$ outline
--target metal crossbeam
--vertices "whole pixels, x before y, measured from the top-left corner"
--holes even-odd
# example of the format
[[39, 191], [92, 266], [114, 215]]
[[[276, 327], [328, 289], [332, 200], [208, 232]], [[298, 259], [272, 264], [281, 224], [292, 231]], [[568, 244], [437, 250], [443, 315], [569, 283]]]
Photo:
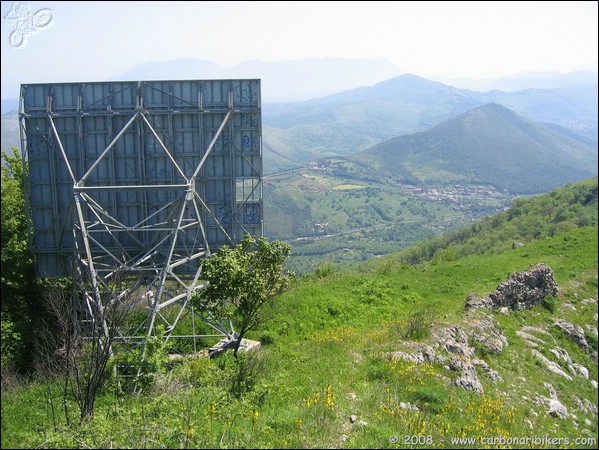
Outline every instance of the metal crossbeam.
[[[262, 236], [262, 161], [259, 90], [258, 80], [191, 81], [181, 82], [109, 82], [105, 83], [22, 85], [20, 119], [23, 155], [32, 175], [26, 181], [34, 251], [40, 255], [40, 272], [53, 271], [62, 274], [58, 265], [74, 257], [66, 272], [78, 280], [84, 301], [83, 309], [90, 315], [102, 310], [108, 290], [116, 299], [136, 294], [139, 307], [147, 313], [133, 331], [120, 333], [119, 341], [141, 346], [143, 355], [146, 340], [153, 335], [159, 322], [166, 326], [166, 339], [208, 337], [232, 340], [237, 336], [231, 322], [215, 316], [208, 308], [195, 308], [189, 303], [193, 294], [204, 286], [201, 279], [202, 260], [211, 255], [211, 249], [237, 242], [246, 233]], [[202, 320], [218, 334], [176, 334], [177, 323], [189, 313]], [[116, 276], [128, 280], [143, 280], [143, 288], [122, 285], [115, 293], [113, 283]], [[238, 198], [236, 183], [250, 178], [254, 184]], [[44, 199], [46, 186], [51, 189], [50, 204]], [[110, 324], [102, 323], [105, 333]]]

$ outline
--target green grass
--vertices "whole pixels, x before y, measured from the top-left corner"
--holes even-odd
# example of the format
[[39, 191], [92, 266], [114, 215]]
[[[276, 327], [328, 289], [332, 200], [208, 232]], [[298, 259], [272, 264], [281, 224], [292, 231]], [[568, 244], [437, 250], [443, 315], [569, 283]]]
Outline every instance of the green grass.
[[[330, 259], [320, 263], [278, 299], [273, 319], [247, 337], [263, 341], [262, 351], [235, 361], [230, 353], [214, 360], [191, 359], [157, 375], [140, 396], [117, 393], [113, 382], [98, 396], [94, 418], [79, 425], [76, 403], [69, 394], [64, 399], [62, 378], [31, 380], [26, 384], [10, 383], [3, 372], [2, 401], [2, 448], [139, 448], [143, 447], [194, 448], [480, 448], [483, 438], [524, 438], [531, 435], [566, 439], [597, 438], [597, 414], [577, 408], [575, 397], [597, 406], [597, 392], [590, 382], [598, 378], [597, 362], [553, 325], [557, 317], [583, 327], [591, 347], [596, 349], [597, 279], [597, 257], [596, 190], [591, 182], [534, 199], [517, 202], [511, 211], [489, 219], [455, 235], [421, 243], [404, 254], [369, 259], [361, 263], [343, 266]], [[479, 396], [454, 385], [458, 374], [445, 368], [446, 361], [422, 364], [389, 359], [387, 352], [408, 351], [416, 345], [434, 345], [435, 329], [456, 325], [466, 327], [473, 318], [465, 315], [464, 304], [468, 294], [487, 295], [512, 273], [543, 262], [552, 268], [559, 287], [558, 295], [531, 309], [492, 316], [510, 344], [494, 355], [481, 345], [474, 345], [477, 357], [485, 360], [503, 379], [495, 383], [478, 371], [485, 393]], [[588, 368], [590, 381], [571, 372], [572, 381], [549, 372], [518, 333], [525, 327], [535, 327], [545, 343], [536, 348], [543, 356], [569, 370], [551, 351], [558, 347], [566, 350], [573, 362]], [[548, 382], [571, 414], [564, 420], [550, 417], [540, 397], [549, 397]], [[524, 247], [512, 248], [511, 243], [521, 236], [527, 236]], [[418, 254], [420, 264], [407, 264], [405, 255]], [[539, 204], [553, 205], [562, 210], [537, 211]], [[561, 445], [570, 448], [595, 448], [591, 440], [582, 445]], [[453, 443], [451, 439], [462, 437], [476, 439], [471, 443]], [[184, 317], [180, 326], [191, 333], [192, 328]], [[389, 442], [391, 434], [398, 437], [398, 443]], [[581, 208], [570, 196], [582, 199]]]
[[[557, 344], [590, 370], [592, 379], [597, 379], [597, 363], [551, 326], [555, 317], [563, 317], [578, 324], [592, 323], [597, 304], [581, 303], [584, 298], [597, 298], [597, 227], [577, 229], [495, 255], [473, 255], [450, 261], [433, 261], [414, 266], [385, 261], [370, 261], [342, 271], [332, 265], [299, 280], [294, 288], [281, 297], [275, 319], [249, 337], [270, 336], [260, 355], [261, 361], [244, 373], [229, 355], [216, 360], [192, 360], [159, 377], [154, 386], [140, 397], [116, 396], [108, 391], [100, 396], [94, 418], [85, 425], [66, 425], [59, 382], [38, 382], [2, 391], [2, 448], [49, 447], [141, 447], [240, 448], [244, 447], [311, 448], [377, 448], [408, 447], [388, 442], [391, 434], [400, 437], [423, 436], [421, 448], [464, 447], [451, 444], [450, 437], [506, 437], [545, 436], [569, 438], [597, 435], [597, 416], [575, 410], [571, 397], [588, 398], [596, 404], [596, 392], [589, 381], [571, 382], [547, 375], [515, 332], [525, 325], [545, 327]], [[512, 272], [524, 270], [541, 261], [553, 268], [560, 289], [554, 314], [541, 306], [495, 318], [511, 344], [501, 354], [483, 356], [504, 378], [498, 385], [481, 376], [486, 393], [479, 397], [453, 385], [455, 374], [437, 363], [419, 365], [403, 361], [392, 361], [380, 356], [385, 352], [400, 349], [409, 340], [427, 341], [430, 337], [419, 317], [433, 320], [433, 326], [462, 323], [464, 300], [469, 293], [487, 294]], [[535, 393], [548, 397], [543, 381], [552, 382], [560, 399], [578, 419], [561, 421], [547, 416], [544, 406], [533, 403]], [[576, 311], [562, 307], [565, 302], [575, 303]], [[418, 411], [401, 408], [409, 401]], [[75, 405], [69, 402], [73, 418]]]

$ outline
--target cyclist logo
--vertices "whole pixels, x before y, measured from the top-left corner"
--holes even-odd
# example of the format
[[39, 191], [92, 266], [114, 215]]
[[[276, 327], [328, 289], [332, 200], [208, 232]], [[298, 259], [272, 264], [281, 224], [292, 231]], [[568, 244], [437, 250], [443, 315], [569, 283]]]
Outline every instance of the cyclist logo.
[[20, 49], [26, 46], [28, 36], [36, 33], [40, 30], [46, 28], [51, 25], [53, 20], [52, 11], [48, 8], [43, 8], [35, 11], [28, 5], [24, 3], [14, 3], [4, 17], [4, 22], [11, 27], [11, 33], [9, 37], [9, 43], [13, 48]]

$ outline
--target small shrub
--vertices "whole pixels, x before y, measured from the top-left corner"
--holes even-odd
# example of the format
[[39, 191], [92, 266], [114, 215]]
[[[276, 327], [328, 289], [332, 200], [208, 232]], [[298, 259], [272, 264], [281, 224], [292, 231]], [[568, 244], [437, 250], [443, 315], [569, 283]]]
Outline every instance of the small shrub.
[[110, 381], [111, 386], [114, 382], [118, 388], [124, 392], [142, 391], [151, 386], [160, 374], [166, 372], [167, 368], [166, 364], [168, 360], [164, 340], [164, 328], [160, 326], [157, 329], [157, 335], [146, 339], [145, 346], [145, 354], [142, 362], [141, 354], [141, 347], [136, 349], [117, 354], [110, 360], [109, 364], [111, 368], [110, 372], [117, 378]]
[[15, 370], [6, 368], [3, 367], [1, 371], [1, 388], [3, 393], [8, 392], [15, 391], [19, 388], [26, 386], [26, 378]]
[[3, 313], [1, 324], [1, 368], [3, 369], [12, 368], [17, 360], [17, 356], [21, 352], [22, 344], [21, 334], [17, 331], [14, 322], [7, 320], [6, 321]]
[[491, 354], [488, 347], [478, 340], [471, 338], [469, 341], [470, 346], [474, 348], [475, 349], [475, 353], [479, 358], [484, 359]]
[[246, 353], [239, 352], [236, 356], [230, 351], [218, 357], [215, 361], [220, 369], [222, 377], [227, 380], [228, 390], [237, 400], [252, 391], [257, 382], [264, 372], [266, 360], [265, 353], [258, 351], [250, 351]]
[[394, 262], [389, 260], [386, 260], [381, 262], [378, 266], [375, 271], [378, 275], [387, 275], [392, 273], [397, 272], [398, 268], [397, 263]]
[[403, 339], [414, 340], [421, 340], [430, 336], [430, 327], [433, 321], [433, 314], [425, 311], [417, 311], [412, 313], [408, 319], [401, 324], [400, 335]]
[[432, 265], [437, 265], [442, 263], [455, 261], [456, 257], [454, 249], [450, 248], [441, 249], [436, 252], [433, 256], [431, 262]]
[[557, 299], [556, 297], [551, 295], [547, 295], [542, 301], [542, 306], [547, 310], [552, 313], [554, 313], [556, 309], [557, 305]]
[[391, 290], [387, 282], [377, 282], [370, 280], [366, 280], [360, 287], [358, 291], [360, 302], [370, 305], [371, 304], [384, 304], [389, 302], [391, 298]]
[[327, 262], [323, 262], [318, 264], [318, 266], [314, 269], [313, 276], [318, 279], [326, 279], [331, 277], [335, 272], [335, 266], [333, 262], [329, 261]]
[[275, 339], [271, 334], [267, 333], [263, 333], [259, 338], [259, 340], [261, 344], [266, 346], [271, 345], [275, 342]]
[[338, 315], [340, 311], [336, 308], [335, 307], [327, 306], [326, 308], [326, 312], [332, 317], [334, 317]]
[[[418, 293], [411, 290], [408, 290], [408, 291], [401, 294], [399, 298], [399, 302], [406, 304], [420, 304], [424, 301], [423, 300], [422, 296]], [[402, 285], [402, 289], [404, 289], [403, 287]]]
[[598, 351], [598, 335], [588, 330], [585, 330], [585, 336], [586, 340], [591, 348], [596, 352]]
[[216, 366], [211, 358], [201, 356], [197, 356], [185, 362], [180, 366], [177, 366], [175, 370], [176, 376], [180, 378], [181, 381], [195, 387], [200, 387], [209, 385], [218, 377], [217, 375]]

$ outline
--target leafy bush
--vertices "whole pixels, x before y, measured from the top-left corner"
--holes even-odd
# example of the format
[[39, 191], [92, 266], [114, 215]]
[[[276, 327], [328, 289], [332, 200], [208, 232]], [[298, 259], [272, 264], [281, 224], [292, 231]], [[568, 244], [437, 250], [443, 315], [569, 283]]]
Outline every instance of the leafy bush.
[[275, 342], [275, 339], [271, 334], [267, 333], [263, 333], [259, 338], [259, 340], [261, 344], [266, 346], [271, 345]]
[[323, 262], [319, 263], [315, 269], [314, 268], [313, 276], [318, 279], [325, 279], [329, 278], [333, 276], [335, 272], [335, 266], [332, 261]]
[[388, 303], [391, 298], [391, 290], [388, 283], [375, 281], [370, 279], [368, 279], [361, 284], [357, 291], [361, 303], [370, 304], [376, 303]]
[[431, 261], [433, 265], [441, 264], [441, 263], [454, 261], [456, 259], [455, 250], [452, 248], [444, 248], [446, 249], [441, 249], [435, 252]]
[[21, 335], [15, 330], [15, 326], [13, 322], [5, 319], [4, 314], [2, 314], [1, 327], [1, 369], [13, 368], [12, 367], [17, 359], [17, 355], [22, 351], [22, 344]]
[[33, 358], [31, 353], [35, 345], [36, 334], [35, 325], [39, 320], [44, 318], [45, 311], [41, 310], [36, 302], [39, 295], [38, 284], [35, 277], [33, 257], [29, 249], [23, 180], [26, 172], [18, 150], [13, 148], [13, 157], [2, 151], [0, 157], [2, 161], [1, 171], [1, 264], [2, 268], [0, 285], [2, 320], [1, 338], [2, 344], [2, 368], [11, 367], [16, 370], [23, 371], [32, 369]]
[[155, 380], [158, 375], [165, 372], [167, 359], [166, 350], [164, 342], [164, 328], [157, 325], [157, 335], [146, 339], [145, 344], [145, 353], [142, 361], [142, 352], [140, 348], [120, 353], [114, 356], [111, 361], [112, 372], [116, 379], [111, 381], [116, 384], [119, 389], [125, 392], [141, 391], [149, 387]]
[[[401, 303], [408, 304], [420, 304], [423, 300], [422, 296], [417, 292], [410, 290], [406, 290], [408, 291], [401, 294], [399, 299]], [[404, 289], [403, 286], [402, 289]]]

